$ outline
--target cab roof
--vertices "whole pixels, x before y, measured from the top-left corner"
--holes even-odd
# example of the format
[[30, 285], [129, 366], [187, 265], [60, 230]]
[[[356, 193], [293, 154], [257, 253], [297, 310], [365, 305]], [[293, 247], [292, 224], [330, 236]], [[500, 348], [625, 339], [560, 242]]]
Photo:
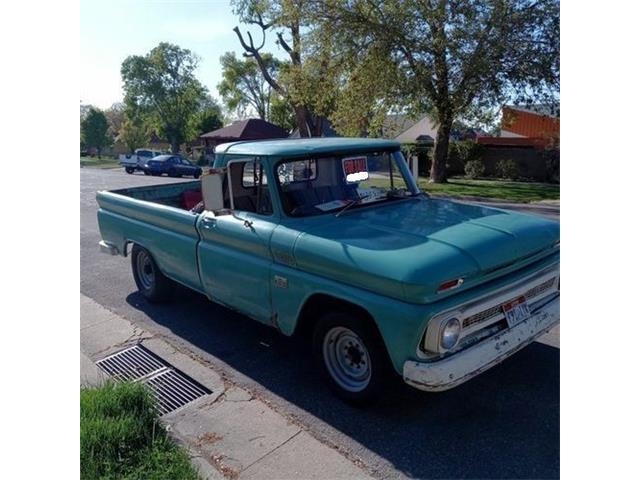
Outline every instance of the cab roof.
[[218, 145], [215, 150], [216, 154], [274, 156], [299, 156], [337, 152], [378, 149], [384, 150], [389, 149], [398, 149], [401, 145], [397, 141], [381, 139], [335, 137], [327, 138], [313, 137], [315, 138], [291, 139], [276, 139], [256, 141], [240, 141]]

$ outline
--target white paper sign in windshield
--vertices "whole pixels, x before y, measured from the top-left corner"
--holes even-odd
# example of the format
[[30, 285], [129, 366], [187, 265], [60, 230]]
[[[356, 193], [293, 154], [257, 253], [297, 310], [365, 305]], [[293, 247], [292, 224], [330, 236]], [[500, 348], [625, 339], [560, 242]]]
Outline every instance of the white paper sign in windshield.
[[369, 178], [367, 159], [364, 155], [360, 157], [350, 157], [342, 159], [343, 170], [347, 183], [354, 183], [366, 180]]

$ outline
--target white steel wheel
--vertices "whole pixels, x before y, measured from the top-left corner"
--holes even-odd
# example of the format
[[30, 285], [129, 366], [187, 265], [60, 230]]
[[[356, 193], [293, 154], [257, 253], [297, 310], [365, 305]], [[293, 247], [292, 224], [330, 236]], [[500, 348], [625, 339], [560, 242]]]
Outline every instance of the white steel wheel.
[[145, 249], [137, 245], [134, 245], [131, 252], [131, 263], [134, 279], [139, 290], [146, 299], [152, 302], [163, 302], [171, 299], [172, 293], [175, 286], [174, 282], [165, 276], [160, 270], [151, 254]]
[[370, 355], [364, 341], [354, 332], [348, 328], [340, 326], [336, 326], [327, 331], [324, 337], [322, 350], [326, 369], [336, 383], [343, 389], [350, 392], [359, 392], [365, 389], [370, 383], [372, 374]]
[[151, 259], [149, 255], [145, 250], [141, 250], [138, 254], [136, 260], [136, 265], [138, 277], [142, 286], [146, 290], [150, 290], [153, 288], [155, 281], [155, 277], [154, 270]]

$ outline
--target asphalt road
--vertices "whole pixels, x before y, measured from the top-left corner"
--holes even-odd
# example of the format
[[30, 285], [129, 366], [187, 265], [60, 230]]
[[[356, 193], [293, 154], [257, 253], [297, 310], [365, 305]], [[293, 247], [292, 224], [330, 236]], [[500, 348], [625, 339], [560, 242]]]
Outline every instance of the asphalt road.
[[119, 170], [102, 170], [83, 168], [81, 172], [81, 292], [116, 313], [152, 332], [166, 336], [224, 373], [229, 379], [271, 403], [277, 410], [304, 425], [313, 436], [336, 447], [352, 459], [360, 459], [372, 474], [379, 478], [559, 478], [559, 372], [560, 354], [557, 333], [547, 337], [545, 343], [536, 342], [499, 365], [463, 385], [448, 392], [428, 394], [406, 387], [399, 387], [373, 408], [361, 410], [345, 405], [330, 393], [314, 370], [307, 347], [302, 341], [281, 336], [271, 329], [209, 301], [201, 295], [181, 289], [175, 303], [159, 306], [148, 304], [137, 292], [131, 273], [129, 259], [100, 254], [97, 245], [100, 238], [97, 225], [95, 194], [97, 190], [177, 181], [173, 179], [128, 175]]

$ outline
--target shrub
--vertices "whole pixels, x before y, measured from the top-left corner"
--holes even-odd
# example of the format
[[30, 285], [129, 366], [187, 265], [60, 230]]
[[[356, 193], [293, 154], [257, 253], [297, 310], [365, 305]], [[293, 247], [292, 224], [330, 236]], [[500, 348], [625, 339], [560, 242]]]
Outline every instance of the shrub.
[[558, 149], [549, 149], [544, 151], [543, 157], [545, 161], [547, 177], [547, 181], [554, 183], [560, 183], [560, 153]]
[[514, 160], [510, 159], [505, 159], [497, 162], [496, 168], [496, 172], [499, 177], [505, 179], [516, 180], [519, 176], [519, 169], [517, 164]]
[[482, 177], [485, 171], [485, 167], [482, 161], [478, 160], [471, 160], [466, 163], [464, 168], [466, 176], [473, 179]]

